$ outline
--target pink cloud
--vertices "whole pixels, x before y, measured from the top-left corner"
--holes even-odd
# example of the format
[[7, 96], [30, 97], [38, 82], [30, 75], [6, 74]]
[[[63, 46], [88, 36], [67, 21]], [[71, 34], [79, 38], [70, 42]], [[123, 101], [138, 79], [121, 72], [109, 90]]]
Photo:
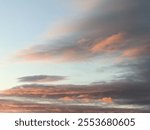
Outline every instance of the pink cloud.
[[71, 97], [67, 96], [64, 97], [59, 99], [66, 102], [75, 100]]
[[148, 45], [142, 45], [144, 46], [139, 46], [134, 48], [130, 48], [124, 51], [122, 55], [122, 57], [135, 58], [139, 57], [140, 56], [145, 55], [150, 53], [150, 46]]
[[113, 46], [114, 44], [118, 44], [124, 40], [124, 35], [126, 34], [122, 33], [117, 33], [119, 34], [115, 34], [109, 37], [108, 37], [105, 39], [99, 42], [92, 47], [91, 51], [94, 53], [101, 52], [101, 51], [105, 51], [109, 46]]
[[20, 60], [27, 61], [42, 61], [40, 60], [45, 61], [51, 59], [52, 59], [52, 55], [50, 53], [46, 53], [45, 51], [45, 53], [38, 51], [37, 52], [35, 48], [28, 48], [30, 49], [26, 49], [22, 50], [15, 55], [16, 58]]

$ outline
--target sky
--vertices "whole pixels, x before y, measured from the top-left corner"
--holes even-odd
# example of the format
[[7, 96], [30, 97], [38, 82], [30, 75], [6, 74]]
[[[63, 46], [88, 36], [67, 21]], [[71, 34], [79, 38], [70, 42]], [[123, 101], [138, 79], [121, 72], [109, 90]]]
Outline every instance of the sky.
[[[45, 112], [149, 112], [150, 108], [150, 98], [149, 94], [150, 88], [150, 17], [149, 10], [150, 2], [147, 0], [144, 1], [140, 0], [74, 0], [27, 0], [22, 1], [18, 0], [0, 0], [0, 88], [0, 99], [1, 105], [0, 112], [5, 107], [6, 112], [41, 112], [41, 108]], [[88, 106], [89, 110], [85, 110]]]

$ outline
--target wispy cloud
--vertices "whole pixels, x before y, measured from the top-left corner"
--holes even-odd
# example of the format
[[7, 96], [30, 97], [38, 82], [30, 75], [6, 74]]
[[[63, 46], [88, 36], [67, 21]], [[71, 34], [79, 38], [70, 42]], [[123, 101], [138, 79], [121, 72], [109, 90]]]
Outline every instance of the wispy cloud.
[[111, 50], [115, 49], [115, 47], [119, 46], [114, 44], [121, 44], [122, 41], [123, 43], [124, 35], [123, 33], [117, 33], [119, 34], [115, 34], [103, 40], [96, 44], [92, 47], [91, 51], [95, 53], [97, 52], [101, 52], [109, 50]]
[[134, 48], [130, 48], [124, 51], [122, 55], [124, 57], [132, 58], [136, 58], [141, 56], [145, 56], [149, 55], [150, 51], [150, 45], [148, 44], [140, 46]]
[[35, 75], [31, 76], [26, 76], [18, 78], [19, 82], [42, 82], [40, 83], [45, 82], [53, 82], [57, 81], [66, 80], [67, 77], [66, 76], [62, 76], [50, 75], [52, 76], [48, 75]]

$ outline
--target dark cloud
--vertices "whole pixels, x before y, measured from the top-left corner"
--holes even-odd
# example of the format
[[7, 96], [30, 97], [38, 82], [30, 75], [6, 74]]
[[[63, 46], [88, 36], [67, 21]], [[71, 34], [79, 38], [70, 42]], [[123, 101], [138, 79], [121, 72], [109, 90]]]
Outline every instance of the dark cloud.
[[26, 76], [18, 78], [19, 82], [42, 82], [40, 83], [45, 82], [52, 82], [57, 81], [66, 80], [67, 77], [65, 76], [60, 76], [50, 75], [52, 76], [48, 75], [35, 75], [31, 76]]
[[[113, 111], [114, 109], [119, 112], [122, 111], [123, 113], [122, 107], [124, 107], [125, 111], [132, 108], [132, 112], [137, 112], [137, 110], [143, 112], [148, 112], [150, 105], [150, 99], [149, 90], [150, 92], [149, 82], [129, 82], [125, 80], [122, 80], [122, 81], [103, 84], [97, 85], [59, 85], [54, 86], [38, 85], [34, 84], [30, 85], [19, 86], [12, 89], [6, 90], [2, 92], [1, 93], [1, 97], [0, 99], [7, 99], [19, 102], [23, 103], [21, 104], [28, 103], [34, 103], [39, 105], [43, 105], [44, 104], [50, 107], [53, 103], [55, 107], [56, 108], [60, 108], [56, 106], [61, 106], [68, 109], [64, 112], [70, 112], [73, 105], [74, 107], [74, 111], [79, 112], [78, 107], [79, 106], [83, 111], [87, 108], [84, 106], [90, 106], [91, 110], [88, 111], [92, 112], [96, 112], [99, 110], [95, 110], [95, 108], [104, 111], [106, 108], [106, 113], [107, 111], [108, 110]], [[38, 107], [37, 110], [39, 110]]]
[[130, 81], [139, 82], [144, 82], [148, 84], [149, 84], [150, 70], [150, 59], [147, 55], [147, 57], [144, 58], [143, 56], [143, 58], [139, 60], [139, 59], [133, 61], [121, 63], [117, 65], [116, 66], [116, 67], [121, 68], [123, 68], [121, 69], [126, 71], [120, 72], [121, 74], [122, 72], [121, 76], [115, 78], [126, 79], [129, 83]]
[[[150, 60], [149, 55], [147, 55], [143, 57], [140, 57], [136, 59], [128, 60], [130, 59], [120, 62], [116, 63], [111, 65], [98, 68], [96, 70], [97, 73], [112, 73], [114, 78], [112, 81], [118, 82], [123, 81], [137, 83], [135, 82], [140, 83], [138, 82], [146, 83], [147, 85], [149, 84], [150, 70]], [[95, 84], [102, 84], [106, 82], [101, 81], [96, 81], [92, 83]]]

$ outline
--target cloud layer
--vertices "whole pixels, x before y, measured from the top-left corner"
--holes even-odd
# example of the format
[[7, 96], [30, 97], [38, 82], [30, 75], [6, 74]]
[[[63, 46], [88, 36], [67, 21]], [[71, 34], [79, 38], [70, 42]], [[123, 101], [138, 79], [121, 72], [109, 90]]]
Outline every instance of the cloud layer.
[[[7, 106], [10, 112], [13, 112], [14, 107], [18, 107], [19, 105], [22, 112], [24, 108], [25, 107], [25, 111], [33, 112], [37, 111], [42, 112], [82, 112], [82, 110], [85, 112], [104, 112], [105, 110], [111, 112], [116, 112], [114, 111], [123, 112], [149, 112], [150, 105], [150, 101], [149, 90], [150, 92], [149, 84], [144, 83], [140, 82], [134, 82], [130, 83], [130, 82], [123, 81], [121, 82], [113, 82], [108, 84], [94, 85], [62, 85], [50, 86], [33, 84], [31, 85], [26, 85], [20, 86], [1, 92], [0, 97], [1, 101], [1, 105]], [[91, 110], [84, 109], [87, 107], [91, 108], [89, 109]], [[51, 106], [53, 106], [54, 110], [51, 110]], [[40, 109], [41, 107], [45, 108], [40, 111]], [[12, 107], [11, 102], [14, 102]], [[27, 108], [25, 106], [29, 106], [31, 107]], [[77, 108], [82, 108], [80, 109]]]

